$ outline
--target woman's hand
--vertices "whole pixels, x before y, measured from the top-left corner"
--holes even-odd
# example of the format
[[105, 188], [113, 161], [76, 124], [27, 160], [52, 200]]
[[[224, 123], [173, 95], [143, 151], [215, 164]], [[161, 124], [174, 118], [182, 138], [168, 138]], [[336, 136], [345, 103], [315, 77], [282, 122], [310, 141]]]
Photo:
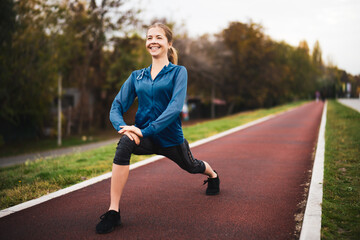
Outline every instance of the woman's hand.
[[125, 131], [123, 134], [129, 137], [130, 140], [135, 141], [136, 145], [139, 145], [140, 144], [140, 140], [139, 136], [138, 136], [134, 133], [129, 131]]
[[120, 126], [121, 128], [121, 130], [117, 132], [120, 134], [123, 134], [129, 137], [130, 140], [135, 141], [135, 142], [138, 146], [140, 143], [140, 137], [142, 137], [143, 136], [140, 129], [134, 126]]
[[121, 130], [118, 132], [121, 134], [125, 133], [127, 131], [131, 132], [135, 134], [140, 137], [143, 137], [142, 133], [140, 129], [134, 126], [120, 126]]

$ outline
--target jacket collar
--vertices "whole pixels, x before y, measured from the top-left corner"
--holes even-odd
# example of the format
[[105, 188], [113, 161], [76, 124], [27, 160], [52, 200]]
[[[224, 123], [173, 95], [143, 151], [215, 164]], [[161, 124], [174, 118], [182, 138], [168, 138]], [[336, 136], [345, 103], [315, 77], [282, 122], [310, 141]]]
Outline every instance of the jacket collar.
[[[158, 76], [165, 74], [168, 72], [169, 72], [174, 69], [177, 65], [173, 64], [174, 63], [169, 62], [169, 64], [163, 67], [163, 69], [159, 72]], [[144, 75], [150, 78], [151, 78], [151, 69], [152, 65], [149, 66], [149, 67], [142, 69], [140, 75], [135, 79], [139, 80], [142, 79]]]
[[[158, 75], [161, 76], [159, 75], [166, 74], [168, 72], [170, 72], [172, 70], [176, 67], [176, 65], [170, 62], [169, 63], [169, 64], [164, 66], [162, 70], [160, 71]], [[147, 68], [146, 68], [145, 72], [147, 76], [151, 76], [151, 69], [152, 65], [151, 65]]]

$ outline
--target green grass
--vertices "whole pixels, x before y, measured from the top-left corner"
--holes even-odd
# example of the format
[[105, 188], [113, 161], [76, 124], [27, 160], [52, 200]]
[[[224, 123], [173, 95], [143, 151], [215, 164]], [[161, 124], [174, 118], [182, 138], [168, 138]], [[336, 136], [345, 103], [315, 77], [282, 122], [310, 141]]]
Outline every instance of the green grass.
[[[0, 145], [0, 157], [5, 157], [23, 154], [28, 153], [32, 153], [65, 147], [68, 147], [81, 145], [100, 141], [105, 140], [111, 138], [116, 138], [118, 133], [108, 130], [110, 131], [103, 131], [95, 133], [94, 132], [85, 134], [72, 136], [68, 137], [63, 137], [62, 142], [62, 146], [59, 147], [57, 144], [57, 138], [54, 137], [52, 138], [37, 140], [25, 141], [18, 141], [15, 143], [3, 145]], [[21, 148], [19, 147], [21, 144]]]
[[[41, 159], [23, 164], [10, 167], [0, 168], [0, 208], [3, 209], [41, 196], [75, 184], [82, 181], [111, 171], [112, 161], [115, 151], [116, 144], [111, 144], [106, 146], [89, 151], [67, 155], [50, 159]], [[227, 117], [197, 124], [192, 126], [184, 127], [184, 133], [189, 142], [193, 142], [254, 120], [272, 114], [279, 113], [305, 103], [306, 102], [297, 102], [269, 109], [263, 109], [242, 113]], [[149, 157], [149, 156], [134, 156], [131, 159], [131, 164]]]
[[[44, 195], [72, 185], [82, 181], [102, 174], [111, 171], [112, 161], [116, 144], [110, 144], [110, 145], [98, 148], [98, 149], [54, 158], [49, 160], [39, 159], [33, 162], [27, 162], [24, 164], [3, 168], [0, 169], [0, 189], [1, 209], [9, 207]], [[145, 159], [147, 156], [132, 156], [131, 163]]]
[[360, 239], [360, 143], [360, 113], [346, 107], [335, 101], [329, 101], [328, 106], [326, 130], [325, 136], [326, 140], [325, 153], [324, 180], [323, 205], [322, 206], [322, 239], [332, 239], [336, 240], [349, 239]]

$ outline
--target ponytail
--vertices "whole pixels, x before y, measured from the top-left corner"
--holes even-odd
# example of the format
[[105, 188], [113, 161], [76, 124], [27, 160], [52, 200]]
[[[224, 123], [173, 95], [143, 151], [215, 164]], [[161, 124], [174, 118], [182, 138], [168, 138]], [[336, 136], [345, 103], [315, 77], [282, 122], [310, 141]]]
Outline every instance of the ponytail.
[[176, 65], [178, 64], [178, 57], [177, 50], [172, 46], [170, 46], [168, 50], [168, 60], [172, 63]]

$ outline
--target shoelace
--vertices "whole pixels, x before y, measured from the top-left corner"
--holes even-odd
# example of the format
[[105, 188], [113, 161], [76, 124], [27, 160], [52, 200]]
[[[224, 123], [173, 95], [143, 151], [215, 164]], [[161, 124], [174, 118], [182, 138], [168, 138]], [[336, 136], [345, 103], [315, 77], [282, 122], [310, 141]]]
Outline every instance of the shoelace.
[[206, 180], [204, 180], [203, 186], [204, 185], [209, 182], [214, 180], [218, 177], [214, 178], [209, 178]]
[[108, 212], [100, 216], [100, 219], [102, 219], [106, 218], [109, 213]]
[[109, 211], [100, 216], [100, 219], [104, 219], [108, 217], [110, 214], [111, 216], [111, 212]]

